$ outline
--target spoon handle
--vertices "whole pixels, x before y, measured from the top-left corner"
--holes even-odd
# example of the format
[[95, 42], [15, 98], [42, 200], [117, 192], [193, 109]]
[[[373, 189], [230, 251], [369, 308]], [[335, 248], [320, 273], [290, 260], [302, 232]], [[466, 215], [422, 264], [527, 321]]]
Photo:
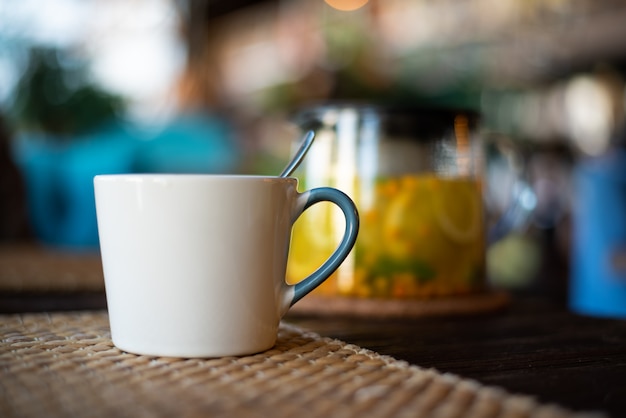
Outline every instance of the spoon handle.
[[305, 135], [300, 146], [298, 150], [290, 162], [281, 173], [278, 177], [287, 177], [291, 175], [300, 164], [311, 145], [315, 136], [314, 131], [308, 131]]

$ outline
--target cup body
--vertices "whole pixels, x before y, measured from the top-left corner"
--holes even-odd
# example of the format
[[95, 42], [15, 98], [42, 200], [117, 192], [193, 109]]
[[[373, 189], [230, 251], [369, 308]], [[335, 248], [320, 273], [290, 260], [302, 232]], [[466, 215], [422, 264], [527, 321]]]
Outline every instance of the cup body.
[[292, 289], [285, 286], [284, 278], [293, 217], [298, 194], [296, 179], [231, 176], [187, 175], [120, 175], [116, 176], [96, 176], [94, 181], [99, 232], [112, 339], [116, 346], [132, 353], [182, 357], [208, 357], [254, 353], [270, 348], [275, 342], [280, 318], [289, 305]]

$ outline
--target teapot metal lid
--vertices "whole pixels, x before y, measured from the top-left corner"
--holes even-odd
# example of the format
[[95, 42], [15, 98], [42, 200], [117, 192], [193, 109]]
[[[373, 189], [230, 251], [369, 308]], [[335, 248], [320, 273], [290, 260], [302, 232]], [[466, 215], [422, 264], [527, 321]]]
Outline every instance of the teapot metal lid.
[[369, 120], [380, 123], [380, 130], [390, 137], [412, 137], [418, 140], [427, 140], [433, 137], [437, 137], [449, 132], [459, 123], [464, 123], [469, 130], [476, 130], [480, 122], [480, 117], [477, 111], [464, 109], [399, 105], [384, 105], [354, 102], [330, 102], [302, 107], [295, 112], [291, 120], [305, 130], [315, 130], [325, 127], [338, 125], [342, 114], [351, 113], [358, 116], [359, 123]]

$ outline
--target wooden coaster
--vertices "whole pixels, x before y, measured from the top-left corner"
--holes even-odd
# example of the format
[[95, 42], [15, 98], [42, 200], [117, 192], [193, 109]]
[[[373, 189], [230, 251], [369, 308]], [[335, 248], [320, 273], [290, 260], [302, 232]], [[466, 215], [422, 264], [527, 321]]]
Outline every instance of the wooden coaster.
[[315, 315], [390, 318], [403, 318], [474, 314], [496, 311], [503, 308], [509, 304], [510, 298], [508, 293], [501, 291], [487, 291], [480, 293], [448, 297], [421, 299], [387, 299], [338, 297], [322, 296], [312, 294], [308, 295], [294, 305], [289, 312], [293, 315]]

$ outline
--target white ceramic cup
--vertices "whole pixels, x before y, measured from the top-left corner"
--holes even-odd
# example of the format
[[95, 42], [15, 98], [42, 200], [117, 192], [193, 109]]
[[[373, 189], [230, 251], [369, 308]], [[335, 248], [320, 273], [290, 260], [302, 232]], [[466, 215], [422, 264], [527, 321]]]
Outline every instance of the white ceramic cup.
[[[94, 180], [98, 227], [112, 340], [118, 348], [132, 353], [176, 357], [214, 357], [256, 353], [271, 348], [275, 343], [279, 322], [290, 306], [324, 281], [343, 261], [354, 245], [359, 225], [357, 210], [351, 199], [337, 189], [320, 188], [301, 193], [297, 192], [297, 179], [291, 178], [249, 176], [158, 174], [98, 175]], [[321, 201], [330, 201], [341, 207], [346, 219], [345, 234], [336, 251], [319, 269], [296, 285], [288, 285], [284, 279], [293, 222], [310, 206]]]

